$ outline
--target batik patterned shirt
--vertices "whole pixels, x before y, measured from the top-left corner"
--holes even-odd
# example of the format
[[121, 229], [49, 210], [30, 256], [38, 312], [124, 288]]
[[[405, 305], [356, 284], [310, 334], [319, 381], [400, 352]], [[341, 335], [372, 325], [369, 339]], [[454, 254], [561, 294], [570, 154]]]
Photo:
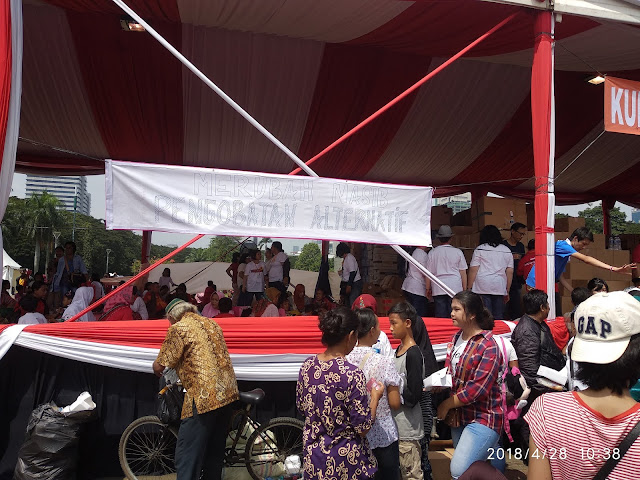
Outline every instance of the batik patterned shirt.
[[372, 420], [364, 373], [341, 356], [326, 362], [315, 356], [309, 358], [303, 363], [299, 375], [296, 392], [296, 405], [305, 418], [305, 425], [303, 433], [303, 466], [305, 479], [332, 480], [356, 480], [366, 478], [372, 478], [377, 470], [377, 463], [366, 438], [360, 435], [372, 427]]
[[202, 414], [222, 407], [238, 399], [239, 394], [235, 375], [223, 335], [222, 330], [215, 321], [193, 313], [186, 313], [181, 320], [170, 327], [156, 361], [164, 366], [175, 369], [186, 391], [181, 419], [193, 416], [193, 403], [195, 403], [198, 413]]

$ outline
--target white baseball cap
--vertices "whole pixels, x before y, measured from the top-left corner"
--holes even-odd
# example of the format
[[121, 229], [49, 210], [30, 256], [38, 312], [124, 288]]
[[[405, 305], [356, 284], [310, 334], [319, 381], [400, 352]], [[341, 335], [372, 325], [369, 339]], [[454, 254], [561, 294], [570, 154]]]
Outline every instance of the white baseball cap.
[[625, 351], [632, 336], [640, 333], [640, 302], [626, 292], [617, 291], [609, 293], [597, 293], [580, 304], [575, 312], [574, 321], [576, 328], [576, 334], [571, 355], [572, 360], [580, 362], [586, 362], [598, 364], [609, 364], [620, 358]]

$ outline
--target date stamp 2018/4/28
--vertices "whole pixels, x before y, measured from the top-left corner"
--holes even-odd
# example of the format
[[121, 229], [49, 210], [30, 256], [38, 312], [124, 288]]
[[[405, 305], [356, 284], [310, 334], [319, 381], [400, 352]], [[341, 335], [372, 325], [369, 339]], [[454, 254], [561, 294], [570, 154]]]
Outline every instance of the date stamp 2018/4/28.
[[[526, 457], [538, 459], [561, 460], [565, 460], [569, 458], [570, 453], [567, 448], [529, 449], [496, 447], [488, 449], [488, 460], [521, 460]], [[581, 447], [576, 454], [581, 460], [608, 460], [610, 457], [616, 460], [620, 459], [621, 455], [619, 448], [591, 448]]]

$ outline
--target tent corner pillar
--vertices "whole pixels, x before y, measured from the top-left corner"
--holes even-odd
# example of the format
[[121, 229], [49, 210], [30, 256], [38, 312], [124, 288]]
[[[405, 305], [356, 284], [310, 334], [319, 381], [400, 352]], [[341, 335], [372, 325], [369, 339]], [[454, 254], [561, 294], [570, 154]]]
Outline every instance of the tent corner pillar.
[[554, 17], [552, 11], [541, 11], [536, 13], [534, 25], [534, 52], [532, 66], [531, 91], [532, 131], [535, 180], [535, 261], [535, 284], [537, 288], [547, 292], [549, 299], [550, 317], [555, 317], [555, 246], [554, 223], [555, 201], [553, 180], [554, 176], [555, 136], [554, 71]]
[[151, 248], [152, 236], [153, 231], [147, 230], [143, 231], [142, 239], [141, 260], [141, 264], [143, 265], [149, 262]]
[[607, 239], [612, 235], [611, 215], [610, 214], [611, 210], [615, 207], [615, 200], [610, 198], [604, 198], [602, 201], [603, 223], [603, 232]]

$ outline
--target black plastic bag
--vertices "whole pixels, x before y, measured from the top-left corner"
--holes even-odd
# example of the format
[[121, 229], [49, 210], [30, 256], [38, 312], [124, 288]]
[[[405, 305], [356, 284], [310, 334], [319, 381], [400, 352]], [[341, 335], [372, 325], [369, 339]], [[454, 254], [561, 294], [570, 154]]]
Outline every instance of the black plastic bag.
[[181, 414], [185, 396], [183, 387], [178, 381], [177, 375], [174, 370], [168, 369], [160, 379], [159, 385], [161, 389], [158, 395], [157, 412], [157, 416], [163, 423], [171, 425], [179, 425], [181, 418]]
[[77, 412], [66, 416], [59, 411], [59, 407], [52, 402], [36, 407], [31, 414], [27, 428], [25, 439], [20, 449], [13, 479], [18, 480], [68, 480], [76, 478], [77, 461], [81, 427], [85, 423], [91, 420], [94, 414], [95, 410]]

